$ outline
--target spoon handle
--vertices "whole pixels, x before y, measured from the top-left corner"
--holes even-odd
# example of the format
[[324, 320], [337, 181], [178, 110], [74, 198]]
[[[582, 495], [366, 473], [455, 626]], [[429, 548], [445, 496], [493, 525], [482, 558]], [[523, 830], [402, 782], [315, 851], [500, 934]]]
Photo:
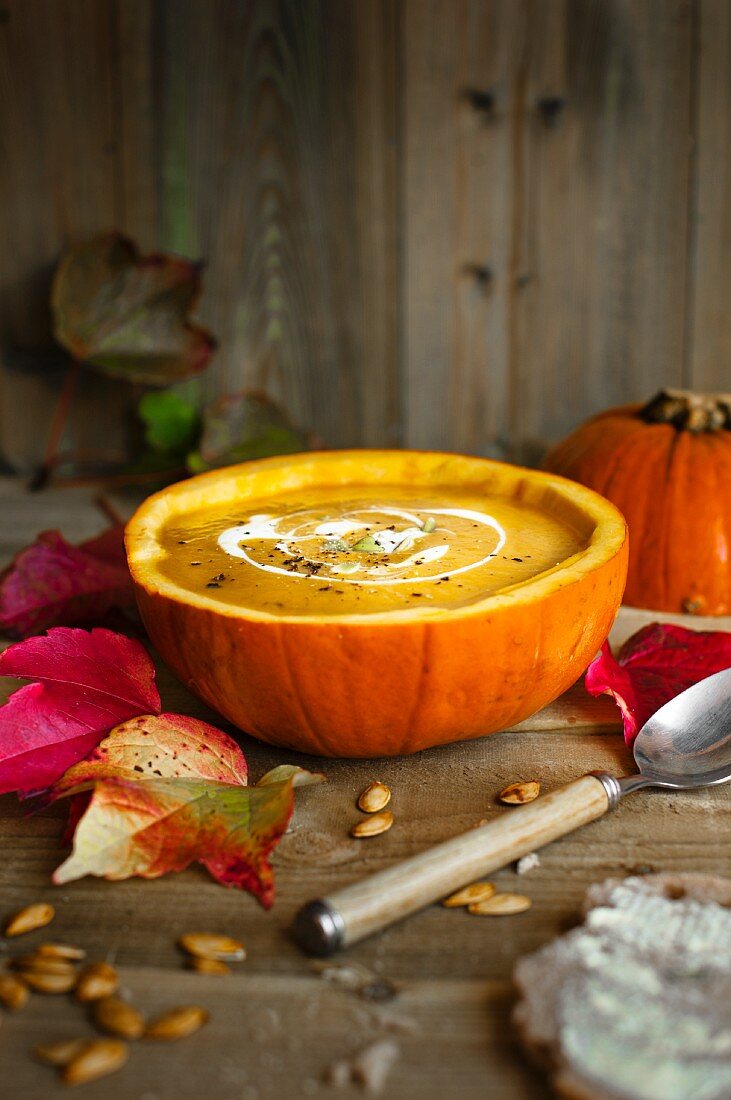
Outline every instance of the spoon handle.
[[293, 933], [301, 947], [310, 954], [327, 955], [361, 940], [484, 875], [501, 867], [602, 816], [617, 800], [611, 797], [616, 780], [602, 772], [576, 779], [567, 785], [517, 809], [507, 810], [494, 821], [471, 830], [322, 899], [309, 902], [298, 912]]

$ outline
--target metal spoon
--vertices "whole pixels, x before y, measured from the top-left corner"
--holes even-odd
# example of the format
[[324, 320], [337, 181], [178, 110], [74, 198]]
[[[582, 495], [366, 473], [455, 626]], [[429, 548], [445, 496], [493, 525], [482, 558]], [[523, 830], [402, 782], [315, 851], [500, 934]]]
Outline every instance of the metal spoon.
[[605, 772], [594, 772], [517, 809], [502, 814], [497, 820], [461, 835], [323, 899], [308, 902], [297, 914], [294, 926], [295, 939], [307, 953], [325, 956], [356, 942], [490, 872], [613, 810], [621, 797], [646, 786], [683, 790], [725, 783], [731, 779], [731, 668], [700, 681], [660, 708], [640, 729], [632, 749], [639, 773], [617, 779]]

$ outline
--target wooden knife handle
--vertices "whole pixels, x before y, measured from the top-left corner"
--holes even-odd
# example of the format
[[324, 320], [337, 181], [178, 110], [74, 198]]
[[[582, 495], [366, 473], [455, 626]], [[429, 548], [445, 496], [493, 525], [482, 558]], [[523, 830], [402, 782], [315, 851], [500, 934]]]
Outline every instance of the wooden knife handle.
[[602, 816], [610, 806], [611, 777], [599, 774], [584, 776], [559, 789], [516, 809], [507, 810], [496, 820], [468, 831], [418, 855], [325, 897], [308, 903], [297, 914], [293, 933], [301, 947], [310, 954], [329, 955], [382, 929], [484, 875], [501, 867]]

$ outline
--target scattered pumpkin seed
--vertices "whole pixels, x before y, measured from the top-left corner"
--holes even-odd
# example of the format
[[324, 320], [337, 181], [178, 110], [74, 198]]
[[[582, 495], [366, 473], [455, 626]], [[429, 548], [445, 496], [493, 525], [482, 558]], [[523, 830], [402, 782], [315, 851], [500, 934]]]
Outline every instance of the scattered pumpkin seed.
[[495, 894], [496, 886], [490, 882], [475, 882], [463, 888], [442, 900], [441, 905], [448, 908], [466, 906], [487, 900]]
[[169, 1010], [158, 1017], [148, 1026], [145, 1032], [145, 1037], [150, 1039], [170, 1041], [186, 1037], [195, 1032], [207, 1022], [209, 1015], [204, 1009], [194, 1005], [187, 1005]]
[[425, 533], [432, 533], [436, 528], [436, 521], [433, 517], [429, 517], [423, 524], [422, 529]]
[[65, 1084], [72, 1085], [82, 1084], [100, 1078], [118, 1070], [126, 1063], [129, 1053], [127, 1044], [118, 1039], [96, 1039], [84, 1044], [81, 1050], [63, 1067], [62, 1078]]
[[388, 831], [392, 826], [394, 822], [394, 816], [390, 811], [386, 810], [373, 814], [367, 818], [358, 822], [351, 827], [350, 835], [355, 838], [365, 838], [375, 836]]
[[374, 813], [384, 809], [391, 799], [391, 791], [387, 786], [379, 781], [374, 781], [365, 788], [359, 797], [357, 802], [358, 808], [367, 813]]
[[230, 967], [224, 962], [218, 959], [192, 956], [188, 961], [188, 968], [198, 973], [210, 975], [225, 975], [230, 973]]
[[120, 1038], [131, 1040], [140, 1038], [145, 1030], [145, 1021], [139, 1011], [130, 1004], [117, 997], [107, 997], [94, 1002], [93, 1011], [93, 1018], [95, 1023], [100, 1029]]
[[82, 970], [78, 978], [78, 982], [76, 986], [76, 998], [84, 1004], [110, 996], [116, 992], [119, 984], [119, 977], [115, 968], [106, 962], [97, 962], [89, 965]]
[[61, 1040], [54, 1043], [38, 1045], [32, 1052], [42, 1063], [56, 1067], [64, 1067], [88, 1044], [89, 1040], [84, 1038]]
[[48, 924], [52, 921], [55, 915], [55, 910], [53, 906], [44, 902], [32, 904], [15, 913], [8, 921], [5, 927], [5, 935], [11, 937], [31, 932]]
[[483, 916], [491, 916], [512, 915], [525, 911], [531, 907], [532, 901], [527, 897], [520, 895], [508, 893], [498, 893], [484, 901], [477, 902], [468, 906], [468, 911], [473, 914]]
[[72, 972], [64, 974], [48, 973], [32, 971], [24, 971], [22, 975], [24, 982], [33, 990], [37, 992], [52, 995], [68, 993], [75, 987], [77, 980], [76, 972]]
[[86, 952], [77, 946], [53, 942], [48, 942], [39, 944], [36, 950], [36, 954], [40, 956], [72, 960], [83, 960], [86, 956]]
[[528, 781], [515, 783], [508, 785], [499, 793], [498, 797], [501, 802], [508, 804], [522, 804], [533, 801], [540, 794], [540, 783], [537, 781]]
[[8, 1010], [14, 1012], [19, 1010], [27, 1003], [29, 996], [29, 990], [27, 985], [20, 976], [12, 974], [0, 974], [0, 1003]]
[[196, 932], [183, 934], [178, 941], [180, 947], [188, 954], [196, 957], [227, 962], [234, 961], [240, 961], [246, 958], [246, 951], [243, 943], [226, 935]]
[[31, 972], [41, 974], [52, 974], [61, 975], [76, 974], [75, 964], [67, 959], [49, 957], [38, 953], [27, 955], [19, 956], [12, 959], [13, 968], [23, 972]]

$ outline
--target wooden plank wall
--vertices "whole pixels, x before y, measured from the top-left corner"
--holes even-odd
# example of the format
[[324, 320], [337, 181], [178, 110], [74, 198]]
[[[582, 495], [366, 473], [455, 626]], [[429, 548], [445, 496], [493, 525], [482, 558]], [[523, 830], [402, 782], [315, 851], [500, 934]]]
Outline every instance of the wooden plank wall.
[[[250, 385], [266, 388], [329, 445], [405, 445], [458, 449], [531, 461], [582, 418], [608, 404], [642, 398], [664, 383], [731, 388], [731, 0], [4, 0], [0, 5], [0, 335], [5, 363], [49, 345], [46, 292], [51, 266], [64, 243], [113, 227], [129, 232], [145, 250], [165, 248], [207, 261], [201, 318], [219, 337], [221, 348], [204, 383], [204, 397]], [[5, 368], [0, 429], [6, 454], [22, 467], [39, 451], [57, 380], [52, 371]], [[122, 444], [121, 410], [129, 398], [123, 386], [98, 381], [78, 401], [73, 430], [82, 440]]]

